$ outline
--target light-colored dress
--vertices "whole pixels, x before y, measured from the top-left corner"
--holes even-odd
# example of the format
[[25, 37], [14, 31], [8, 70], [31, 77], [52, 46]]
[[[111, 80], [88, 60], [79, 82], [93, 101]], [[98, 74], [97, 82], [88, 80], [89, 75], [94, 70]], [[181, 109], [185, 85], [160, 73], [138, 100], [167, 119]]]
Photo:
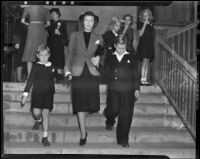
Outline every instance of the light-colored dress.
[[47, 41], [47, 36], [48, 34], [46, 30], [45, 29], [45, 24], [47, 20], [48, 22], [51, 18], [50, 14], [49, 9], [46, 8], [40, 5], [32, 5], [32, 6], [25, 8], [24, 11], [22, 18], [26, 18], [28, 15], [30, 24], [29, 22], [28, 30], [27, 34], [25, 47], [22, 59], [23, 62], [32, 62], [36, 60], [36, 52], [38, 48], [38, 46], [42, 44], [46, 45]]

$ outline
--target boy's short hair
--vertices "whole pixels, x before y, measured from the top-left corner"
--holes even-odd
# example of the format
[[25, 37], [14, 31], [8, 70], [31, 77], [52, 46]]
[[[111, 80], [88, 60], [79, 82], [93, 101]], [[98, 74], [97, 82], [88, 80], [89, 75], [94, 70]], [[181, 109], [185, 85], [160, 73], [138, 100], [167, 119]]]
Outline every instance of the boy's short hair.
[[50, 54], [50, 50], [48, 46], [43, 44], [39, 46], [37, 50], [37, 54], [41, 53], [40, 52], [45, 50], [48, 51], [49, 55]]
[[115, 42], [114, 44], [116, 45], [119, 44], [123, 45], [126, 44], [126, 38], [124, 36], [120, 36], [119, 34], [119, 36]]

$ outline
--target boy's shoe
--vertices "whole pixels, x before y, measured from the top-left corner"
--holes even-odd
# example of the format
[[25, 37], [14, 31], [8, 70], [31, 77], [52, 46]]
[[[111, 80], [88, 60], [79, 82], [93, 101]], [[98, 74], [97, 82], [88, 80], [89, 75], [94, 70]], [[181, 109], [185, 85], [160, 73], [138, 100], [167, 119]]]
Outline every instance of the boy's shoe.
[[106, 129], [110, 131], [113, 129], [113, 125], [110, 125], [106, 124]]
[[127, 148], [131, 146], [127, 143], [117, 143], [123, 147], [126, 147]]
[[50, 146], [50, 144], [47, 137], [43, 137], [41, 142], [43, 142], [41, 143], [45, 146]]
[[42, 126], [42, 120], [41, 122], [35, 121], [35, 123], [33, 127], [31, 128], [34, 130], [38, 130], [40, 126], [41, 124]]

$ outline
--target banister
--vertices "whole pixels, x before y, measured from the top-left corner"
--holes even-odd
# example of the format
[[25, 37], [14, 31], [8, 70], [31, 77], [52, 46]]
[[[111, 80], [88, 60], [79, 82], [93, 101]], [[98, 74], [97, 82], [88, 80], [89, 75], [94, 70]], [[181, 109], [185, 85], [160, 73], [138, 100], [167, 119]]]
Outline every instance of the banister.
[[193, 79], [196, 79], [197, 77], [197, 71], [186, 61], [180, 56], [171, 48], [164, 42], [158, 37], [156, 38], [158, 38], [158, 42], [162, 44], [168, 51], [169, 54], [170, 52], [171, 56], [173, 56], [176, 60], [177, 58], [177, 60], [185, 69], [189, 74], [191, 74]]
[[169, 38], [177, 35], [178, 34], [182, 33], [191, 29], [197, 26], [199, 22], [200, 21], [197, 21], [193, 23], [180, 28], [179, 28], [173, 32], [168, 34], [166, 38]]

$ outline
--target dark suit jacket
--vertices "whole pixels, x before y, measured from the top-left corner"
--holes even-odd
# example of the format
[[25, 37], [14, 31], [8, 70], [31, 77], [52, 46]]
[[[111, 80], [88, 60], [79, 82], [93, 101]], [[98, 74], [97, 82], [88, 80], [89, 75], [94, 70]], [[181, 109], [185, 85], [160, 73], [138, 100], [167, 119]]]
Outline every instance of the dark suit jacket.
[[97, 34], [92, 32], [91, 35], [89, 43], [87, 50], [86, 48], [83, 33], [83, 31], [78, 31], [80, 32], [75, 32], [71, 34], [69, 43], [68, 48], [68, 53], [66, 57], [65, 68], [65, 72], [69, 72], [68, 71], [72, 73], [72, 76], [80, 76], [83, 70], [84, 66], [85, 62], [86, 63], [88, 67], [91, 74], [95, 76], [99, 76], [100, 74], [96, 67], [92, 64], [91, 59], [91, 58], [95, 57], [96, 51], [98, 47], [98, 45], [103, 45], [103, 39], [101, 35]]
[[102, 71], [106, 77], [106, 79], [108, 86], [110, 90], [123, 92], [126, 91], [136, 90], [140, 90], [140, 82], [139, 78], [137, 60], [135, 56], [136, 55], [130, 54], [123, 55], [125, 56], [123, 58], [120, 63], [115, 55], [113, 54], [109, 54], [106, 59], [104, 67], [101, 67], [101, 71], [103, 68], [103, 71]]

